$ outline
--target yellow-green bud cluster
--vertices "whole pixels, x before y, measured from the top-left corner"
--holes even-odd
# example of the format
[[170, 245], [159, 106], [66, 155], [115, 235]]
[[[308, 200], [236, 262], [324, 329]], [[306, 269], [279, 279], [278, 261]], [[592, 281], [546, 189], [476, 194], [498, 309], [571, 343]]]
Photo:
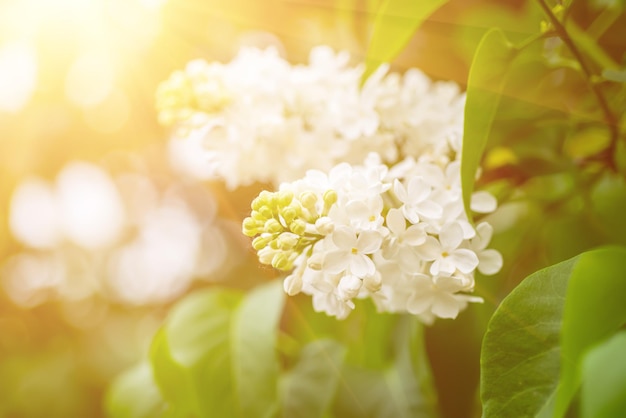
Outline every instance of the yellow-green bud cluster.
[[212, 74], [209, 66], [205, 64], [207, 71], [197, 71], [193, 74], [183, 71], [177, 71], [172, 74], [169, 79], [163, 82], [158, 86], [156, 96], [156, 107], [159, 114], [159, 121], [162, 125], [171, 126], [181, 122], [189, 122], [195, 114], [199, 112], [208, 114], [221, 111], [231, 100], [231, 95], [220, 78], [219, 74]]
[[261, 263], [270, 265], [279, 270], [288, 271], [292, 269], [295, 261], [299, 255], [306, 251], [319, 240], [332, 231], [332, 221], [326, 217], [331, 207], [337, 200], [337, 195], [335, 191], [327, 190], [322, 197], [323, 204], [318, 204], [319, 196], [312, 192], [304, 192], [296, 196], [290, 191], [269, 192], [264, 190], [251, 204], [252, 211], [250, 216], [244, 219], [242, 229], [244, 234], [250, 237], [254, 237], [252, 245], [257, 252]]

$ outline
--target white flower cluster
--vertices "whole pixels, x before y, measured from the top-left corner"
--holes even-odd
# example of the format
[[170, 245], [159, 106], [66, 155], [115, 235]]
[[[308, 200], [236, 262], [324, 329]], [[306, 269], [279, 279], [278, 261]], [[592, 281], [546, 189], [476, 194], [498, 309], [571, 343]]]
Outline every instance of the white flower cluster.
[[168, 302], [186, 290], [196, 278], [217, 279], [235, 262], [236, 251], [229, 252], [230, 243], [223, 223], [217, 216], [217, 203], [213, 195], [199, 184], [164, 181], [166, 176], [160, 176], [161, 187], [143, 172], [126, 171], [112, 178], [107, 171], [94, 164], [74, 161], [67, 164], [53, 183], [37, 177], [22, 181], [13, 194], [9, 216], [9, 226], [15, 238], [29, 248], [8, 258], [0, 268], [1, 283], [13, 301], [23, 306], [34, 306], [51, 299], [70, 301], [84, 300], [96, 295], [131, 305], [143, 305]]
[[[364, 165], [355, 166], [343, 162], [326, 173], [315, 170], [308, 171], [303, 179], [281, 185], [277, 193], [263, 192], [253, 201], [251, 216], [244, 221], [243, 230], [246, 235], [254, 237], [253, 244], [262, 263], [290, 272], [284, 282], [285, 291], [291, 295], [303, 292], [312, 296], [314, 309], [344, 319], [355, 306], [352, 299], [371, 297], [381, 312], [411, 312], [429, 324], [435, 317], [453, 318], [470, 302], [479, 302], [480, 298], [469, 295], [474, 286], [474, 270], [487, 274], [497, 273], [502, 265], [502, 256], [495, 250], [487, 248], [493, 230], [488, 223], [480, 223], [474, 228], [467, 220], [463, 207], [458, 160], [444, 164], [428, 159], [406, 159], [388, 170], [377, 154], [370, 154]], [[472, 199], [472, 210], [483, 214], [496, 209], [496, 199], [487, 192], [476, 192]]]
[[276, 185], [302, 177], [308, 169], [328, 170], [340, 162], [358, 164], [371, 152], [377, 152], [386, 163], [393, 163], [412, 155], [446, 156], [459, 150], [462, 136], [464, 96], [454, 82], [433, 82], [418, 69], [411, 69], [404, 74], [387, 73], [388, 67], [383, 65], [361, 88], [360, 83], [364, 65], [351, 66], [349, 53], [336, 53], [324, 45], [311, 51], [308, 65], [292, 65], [279, 56], [275, 49], [244, 49], [228, 64], [198, 60], [189, 63], [184, 71], [177, 71], [158, 88], [157, 106], [161, 123], [175, 127], [175, 140], [187, 144], [171, 147], [178, 160], [181, 153], [196, 161], [203, 157], [203, 168], [193, 172], [204, 178], [220, 178], [230, 189], [258, 182]]

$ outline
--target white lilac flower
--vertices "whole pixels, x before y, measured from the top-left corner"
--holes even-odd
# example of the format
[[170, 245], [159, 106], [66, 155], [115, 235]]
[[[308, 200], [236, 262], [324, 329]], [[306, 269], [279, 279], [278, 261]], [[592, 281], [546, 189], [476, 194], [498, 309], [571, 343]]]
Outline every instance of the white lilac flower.
[[394, 191], [396, 196], [403, 204], [401, 208], [403, 214], [411, 223], [415, 224], [419, 222], [420, 216], [430, 219], [437, 219], [441, 217], [442, 209], [438, 204], [428, 199], [431, 193], [431, 189], [421, 177], [413, 177], [409, 180], [406, 188], [401, 182], [396, 179], [394, 183]]
[[[459, 164], [447, 163], [425, 182], [423, 175], [439, 167], [431, 161], [417, 161], [409, 159], [389, 169], [374, 154], [362, 165], [339, 164], [326, 174], [316, 170], [309, 171], [301, 180], [281, 184], [279, 192], [262, 192], [252, 203], [252, 214], [243, 222], [243, 232], [253, 238], [252, 245], [257, 250], [260, 262], [289, 273], [284, 282], [285, 291], [291, 295], [301, 292], [311, 295], [314, 309], [344, 319], [355, 307], [354, 299], [371, 297], [380, 312], [409, 312], [416, 315], [425, 323], [430, 323], [436, 318], [453, 318], [470, 302], [478, 302], [482, 299], [470, 295], [474, 287], [474, 273], [477, 268], [482, 272], [496, 273], [502, 265], [498, 251], [486, 248], [493, 230], [484, 221], [475, 230], [468, 221], [463, 210], [460, 190], [451, 190], [461, 185], [445, 180], [452, 177], [443, 174], [448, 168], [459, 169]], [[418, 212], [417, 206], [442, 208], [436, 200], [445, 195], [447, 205], [460, 205], [461, 211], [440, 209], [446, 221]], [[416, 191], [417, 199], [411, 192]]]
[[201, 177], [222, 179], [230, 189], [258, 182], [277, 185], [303, 177], [309, 168], [327, 172], [340, 162], [359, 164], [371, 152], [376, 152], [384, 163], [391, 165], [408, 156], [414, 156], [444, 165], [450, 162], [459, 151], [462, 134], [464, 96], [455, 83], [433, 82], [418, 69], [410, 69], [404, 76], [388, 72], [389, 66], [383, 65], [360, 87], [364, 65], [352, 65], [348, 52], [335, 52], [329, 47], [320, 46], [311, 50], [308, 64], [293, 65], [280, 56], [275, 48], [264, 49], [244, 48], [228, 63], [193, 61], [161, 84], [157, 92], [157, 105], [160, 123], [174, 128], [173, 138], [185, 141], [185, 148], [172, 146], [173, 159], [179, 167], [185, 167], [184, 159], [189, 159], [190, 167], [200, 160], [206, 161], [206, 169], [182, 169], [185, 173]]
[[469, 243], [469, 248], [477, 255], [479, 262], [477, 269], [483, 274], [490, 275], [497, 273], [502, 268], [503, 262], [502, 255], [496, 250], [486, 248], [491, 240], [493, 229], [491, 225], [485, 222], [483, 222], [476, 226], [476, 235]]
[[375, 272], [375, 266], [372, 260], [367, 256], [378, 250], [382, 242], [382, 236], [377, 231], [363, 231], [357, 235], [355, 231], [347, 227], [343, 227], [336, 228], [332, 235], [332, 241], [337, 248], [325, 254], [323, 269], [330, 274], [337, 274], [346, 272], [360, 278], [373, 275]]
[[463, 229], [460, 224], [454, 222], [446, 225], [442, 228], [437, 238], [429, 236], [426, 240], [418, 249], [419, 252], [425, 259], [433, 262], [430, 268], [430, 273], [435, 276], [442, 274], [447, 276], [451, 276], [458, 271], [467, 274], [471, 273], [478, 265], [479, 261], [477, 255], [471, 250], [460, 247], [464, 239], [463, 233]]

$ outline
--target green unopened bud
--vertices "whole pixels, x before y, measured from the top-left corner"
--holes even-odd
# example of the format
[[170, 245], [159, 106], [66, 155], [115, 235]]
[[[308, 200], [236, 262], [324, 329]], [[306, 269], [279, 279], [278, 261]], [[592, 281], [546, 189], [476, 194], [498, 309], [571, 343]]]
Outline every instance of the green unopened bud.
[[279, 235], [277, 239], [278, 243], [280, 249], [285, 250], [291, 250], [296, 247], [299, 241], [300, 236], [293, 233], [288, 232], [284, 232]]
[[266, 206], [268, 203], [268, 199], [271, 194], [270, 192], [264, 190], [252, 201], [251, 205], [251, 209], [254, 210], [258, 211], [261, 207]]
[[290, 258], [286, 252], [280, 252], [276, 253], [272, 259], [271, 265], [275, 268], [279, 270], [283, 270], [284, 271], [292, 269], [292, 262]]
[[274, 218], [273, 217], [273, 212], [271, 208], [267, 206], [260, 207], [258, 212], [266, 219]]
[[264, 230], [269, 233], [274, 234], [281, 233], [284, 229], [280, 222], [275, 219], [272, 218], [267, 220], [264, 225]]
[[283, 190], [283, 191], [278, 192], [277, 202], [280, 207], [285, 207], [289, 205], [292, 201], [294, 196], [292, 192], [287, 190]]
[[289, 229], [295, 234], [301, 236], [306, 232], [306, 222], [300, 219], [296, 219], [289, 225]]
[[257, 237], [252, 241], [252, 245], [254, 249], [258, 251], [268, 246], [272, 239], [271, 235], [268, 235], [264, 234], [262, 235]]
[[322, 215], [327, 215], [332, 205], [333, 205], [337, 202], [338, 198], [336, 191], [335, 191], [331, 189], [325, 192], [323, 196], [324, 206]]
[[289, 224], [297, 217], [298, 213], [298, 212], [294, 207], [290, 206], [285, 208], [281, 211], [281, 215], [287, 224]]
[[269, 240], [268, 246], [272, 249], [277, 251], [282, 250], [282, 249], [278, 240], [274, 238], [270, 242]]
[[315, 193], [311, 192], [304, 192], [300, 194], [299, 199], [303, 207], [307, 208], [308, 209], [314, 208], [316, 203], [318, 199]]
[[250, 217], [244, 219], [242, 226], [242, 230], [243, 234], [247, 236], [252, 237], [259, 234], [262, 230], [263, 224], [254, 219]]

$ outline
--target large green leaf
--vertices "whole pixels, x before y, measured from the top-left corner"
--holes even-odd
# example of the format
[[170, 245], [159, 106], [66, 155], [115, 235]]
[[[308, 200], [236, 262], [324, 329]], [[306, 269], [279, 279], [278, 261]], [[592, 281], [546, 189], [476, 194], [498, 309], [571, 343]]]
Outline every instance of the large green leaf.
[[118, 418], [151, 418], [160, 416], [160, 413], [166, 408], [160, 392], [154, 381], [152, 370], [149, 363], [144, 362], [126, 371], [115, 379], [106, 394], [105, 403], [107, 416]]
[[[240, 295], [231, 291], [211, 289], [193, 294], [175, 307], [165, 323], [164, 333], [173, 361], [181, 366], [190, 380], [190, 389], [195, 405], [194, 411], [202, 415], [212, 413], [221, 416], [236, 416], [237, 406], [235, 400], [235, 384], [231, 371], [230, 330], [232, 316], [241, 299]], [[172, 403], [179, 407], [177, 402]]]
[[383, 63], [392, 61], [397, 54], [401, 52], [419, 26], [436, 10], [448, 1], [446, 0], [384, 0], [377, 13], [374, 23], [373, 31], [366, 55], [366, 67], [363, 77], [364, 81]]
[[164, 399], [171, 405], [176, 405], [176, 408], [184, 412], [194, 413], [198, 411], [198, 407], [195, 393], [193, 389], [192, 377], [188, 371], [173, 359], [169, 348], [164, 330], [162, 329], [154, 336], [150, 349], [150, 360], [152, 367], [154, 379]]
[[559, 336], [563, 307], [563, 301], [572, 267], [574, 261], [570, 260], [536, 272], [528, 277], [504, 299], [490, 321], [483, 342], [481, 357], [481, 396], [483, 404], [483, 417], [533, 417], [542, 408], [556, 388], [558, 378], [560, 357]]
[[490, 29], [482, 38], [475, 52], [468, 77], [464, 118], [464, 134], [461, 161], [461, 174], [464, 206], [467, 214], [470, 215], [470, 204], [477, 171], [488, 140], [492, 124], [494, 120], [509, 67], [514, 56], [514, 51], [501, 30], [497, 29]]
[[568, 288], [563, 317], [562, 342], [562, 373], [555, 403], [555, 416], [563, 416], [567, 410], [574, 395], [580, 386], [582, 358], [586, 351], [596, 344], [609, 337], [626, 322], [626, 268], [626, 248], [613, 247], [585, 253], [580, 256], [573, 269]]
[[591, 350], [585, 357], [583, 364], [583, 382], [581, 390], [581, 417], [586, 418], [623, 418], [626, 407], [626, 363], [623, 358], [626, 351], [626, 332], [622, 331], [606, 342]]
[[279, 366], [275, 351], [275, 347], [277, 335], [277, 326], [282, 312], [284, 301], [284, 293], [281, 281], [274, 281], [257, 288], [243, 300], [233, 319], [231, 341], [233, 372], [237, 385], [239, 402], [243, 416], [265, 417], [273, 416], [278, 408], [278, 386]]
[[326, 416], [338, 386], [346, 350], [343, 346], [335, 341], [327, 339], [322, 339], [307, 344], [302, 350], [298, 361], [294, 367], [282, 377], [281, 384], [282, 416], [286, 418], [290, 417], [309, 418], [320, 418]]
[[573, 396], [580, 386], [582, 355], [593, 345], [606, 338], [626, 321], [626, 306], [623, 302], [623, 296], [626, 292], [626, 282], [623, 278], [626, 248], [611, 247], [590, 251], [530, 275], [503, 301], [491, 319], [484, 338], [481, 359], [481, 394], [483, 405], [484, 417], [521, 416], [562, 416], [570, 406]]
[[277, 408], [278, 361], [274, 351], [278, 323], [284, 299], [278, 283], [269, 283], [252, 290], [246, 297], [232, 290], [212, 289], [192, 294], [174, 307], [163, 328], [153, 342], [151, 357], [157, 383], [165, 399], [177, 409], [203, 416], [271, 416]]

